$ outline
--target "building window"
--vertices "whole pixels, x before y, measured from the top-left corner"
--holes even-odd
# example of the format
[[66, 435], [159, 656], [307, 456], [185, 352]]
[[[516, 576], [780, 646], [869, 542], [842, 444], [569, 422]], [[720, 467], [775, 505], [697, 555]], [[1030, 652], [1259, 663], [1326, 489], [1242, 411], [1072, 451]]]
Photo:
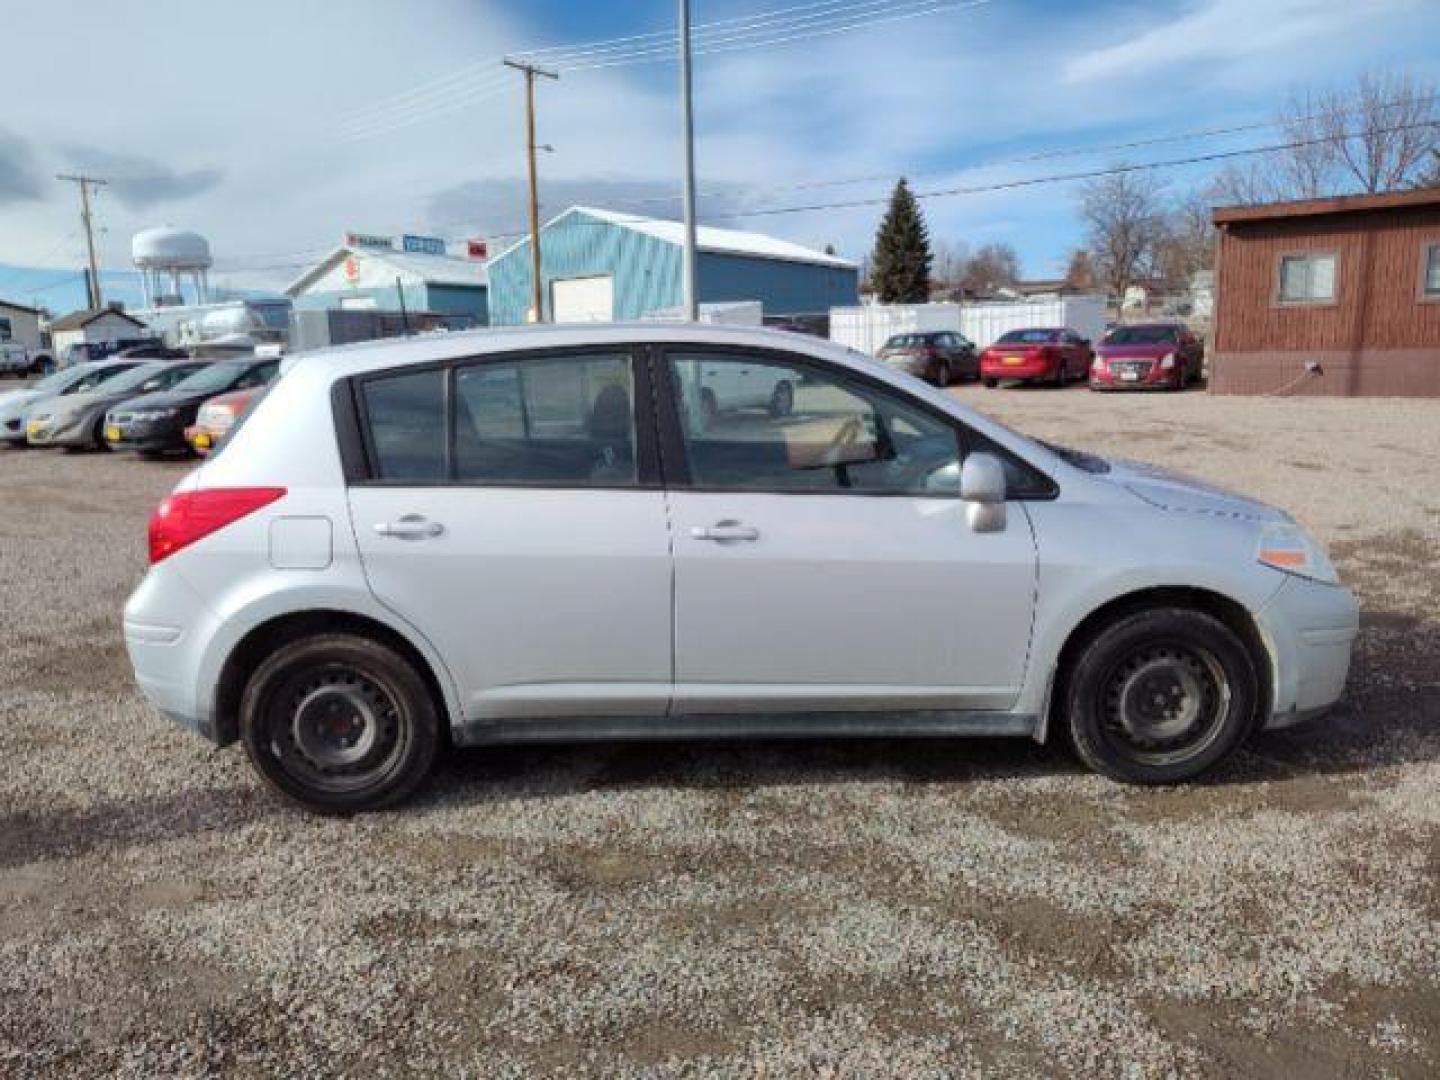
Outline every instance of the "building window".
[[1440, 299], [1440, 244], [1431, 244], [1426, 248], [1423, 269], [1422, 294], [1425, 299]]
[[1334, 301], [1336, 293], [1336, 274], [1337, 256], [1333, 253], [1283, 255], [1280, 260], [1278, 297], [1281, 303], [1324, 303]]
[[0, 342], [8, 342], [12, 340], [13, 333], [11, 320], [7, 317], [0, 317]]

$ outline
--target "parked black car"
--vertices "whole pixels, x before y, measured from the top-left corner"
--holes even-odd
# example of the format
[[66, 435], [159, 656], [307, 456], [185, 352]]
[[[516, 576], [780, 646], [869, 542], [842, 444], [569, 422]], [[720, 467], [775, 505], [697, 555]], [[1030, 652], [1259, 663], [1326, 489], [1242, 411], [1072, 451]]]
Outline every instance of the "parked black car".
[[889, 365], [909, 372], [942, 387], [956, 380], [979, 378], [979, 361], [977, 347], [958, 332], [934, 331], [930, 332], [910, 332], [892, 335], [878, 352], [877, 358]]
[[184, 438], [185, 428], [195, 422], [199, 408], [208, 399], [229, 391], [265, 386], [277, 375], [280, 363], [279, 357], [253, 358], [246, 360], [215, 361], [165, 391], [141, 395], [118, 404], [106, 414], [103, 437], [114, 450], [137, 450], [143, 454], [155, 456], [169, 452], [191, 452]]

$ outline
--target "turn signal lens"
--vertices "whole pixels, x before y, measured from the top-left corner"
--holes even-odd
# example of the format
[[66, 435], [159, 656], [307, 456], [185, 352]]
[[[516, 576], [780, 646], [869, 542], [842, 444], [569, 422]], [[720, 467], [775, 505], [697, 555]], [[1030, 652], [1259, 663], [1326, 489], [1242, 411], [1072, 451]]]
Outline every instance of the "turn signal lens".
[[1257, 548], [1257, 560], [1263, 564], [1282, 571], [1329, 584], [1338, 584], [1338, 574], [1322, 548], [1296, 524], [1273, 524], [1266, 527], [1262, 533]]
[[150, 517], [148, 530], [150, 564], [155, 564], [179, 550], [276, 501], [287, 493], [284, 487], [256, 487], [252, 488], [219, 488], [177, 492], [162, 501]]
[[1168, 371], [1174, 368], [1176, 359], [1175, 354], [1172, 352], [1164, 355], [1160, 361], [1160, 369]]

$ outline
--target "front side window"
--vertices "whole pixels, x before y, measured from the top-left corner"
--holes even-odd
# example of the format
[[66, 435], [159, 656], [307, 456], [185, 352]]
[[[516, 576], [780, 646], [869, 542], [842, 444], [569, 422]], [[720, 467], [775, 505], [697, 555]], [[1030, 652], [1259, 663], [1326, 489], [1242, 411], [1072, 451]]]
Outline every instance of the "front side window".
[[1440, 244], [1432, 244], [1426, 249], [1425, 256], [1422, 289], [1424, 297], [1428, 299], [1432, 298], [1440, 299]]
[[455, 372], [455, 478], [461, 482], [488, 484], [523, 484], [603, 487], [633, 485], [638, 481], [631, 364], [627, 354], [587, 354], [579, 356], [482, 363], [461, 367]]
[[1282, 256], [1280, 261], [1278, 298], [1283, 303], [1321, 303], [1334, 301], [1336, 293], [1336, 276], [1337, 256], [1333, 253], [1303, 254]]
[[719, 353], [673, 353], [669, 359], [691, 482], [700, 488], [786, 492], [815, 491], [926, 495], [957, 495], [960, 451], [957, 429], [948, 422], [889, 393], [844, 377], [771, 359]]

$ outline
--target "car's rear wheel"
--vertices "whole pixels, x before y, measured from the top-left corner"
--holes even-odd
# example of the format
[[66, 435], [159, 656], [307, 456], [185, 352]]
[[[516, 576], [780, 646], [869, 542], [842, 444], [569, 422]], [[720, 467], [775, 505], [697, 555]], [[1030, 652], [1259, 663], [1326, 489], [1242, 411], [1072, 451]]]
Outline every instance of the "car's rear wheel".
[[427, 778], [442, 743], [441, 720], [424, 680], [409, 661], [387, 646], [352, 634], [333, 634], [304, 638], [282, 647], [262, 663], [247, 683], [240, 709], [240, 733], [251, 762], [268, 784], [285, 796], [316, 812], [338, 814], [380, 809], [409, 796]]
[[1062, 699], [1072, 745], [1084, 764], [1115, 780], [1145, 785], [1187, 781], [1207, 771], [1235, 750], [1250, 732], [1259, 697], [1259, 680], [1253, 660], [1244, 642], [1226, 624], [1203, 612], [1181, 608], [1158, 608], [1130, 614], [1108, 625], [1085, 644], [1066, 675]]
[[936, 372], [936, 385], [941, 388], [948, 387], [953, 380], [951, 368], [949, 362], [945, 360], [941, 360], [937, 365]]

